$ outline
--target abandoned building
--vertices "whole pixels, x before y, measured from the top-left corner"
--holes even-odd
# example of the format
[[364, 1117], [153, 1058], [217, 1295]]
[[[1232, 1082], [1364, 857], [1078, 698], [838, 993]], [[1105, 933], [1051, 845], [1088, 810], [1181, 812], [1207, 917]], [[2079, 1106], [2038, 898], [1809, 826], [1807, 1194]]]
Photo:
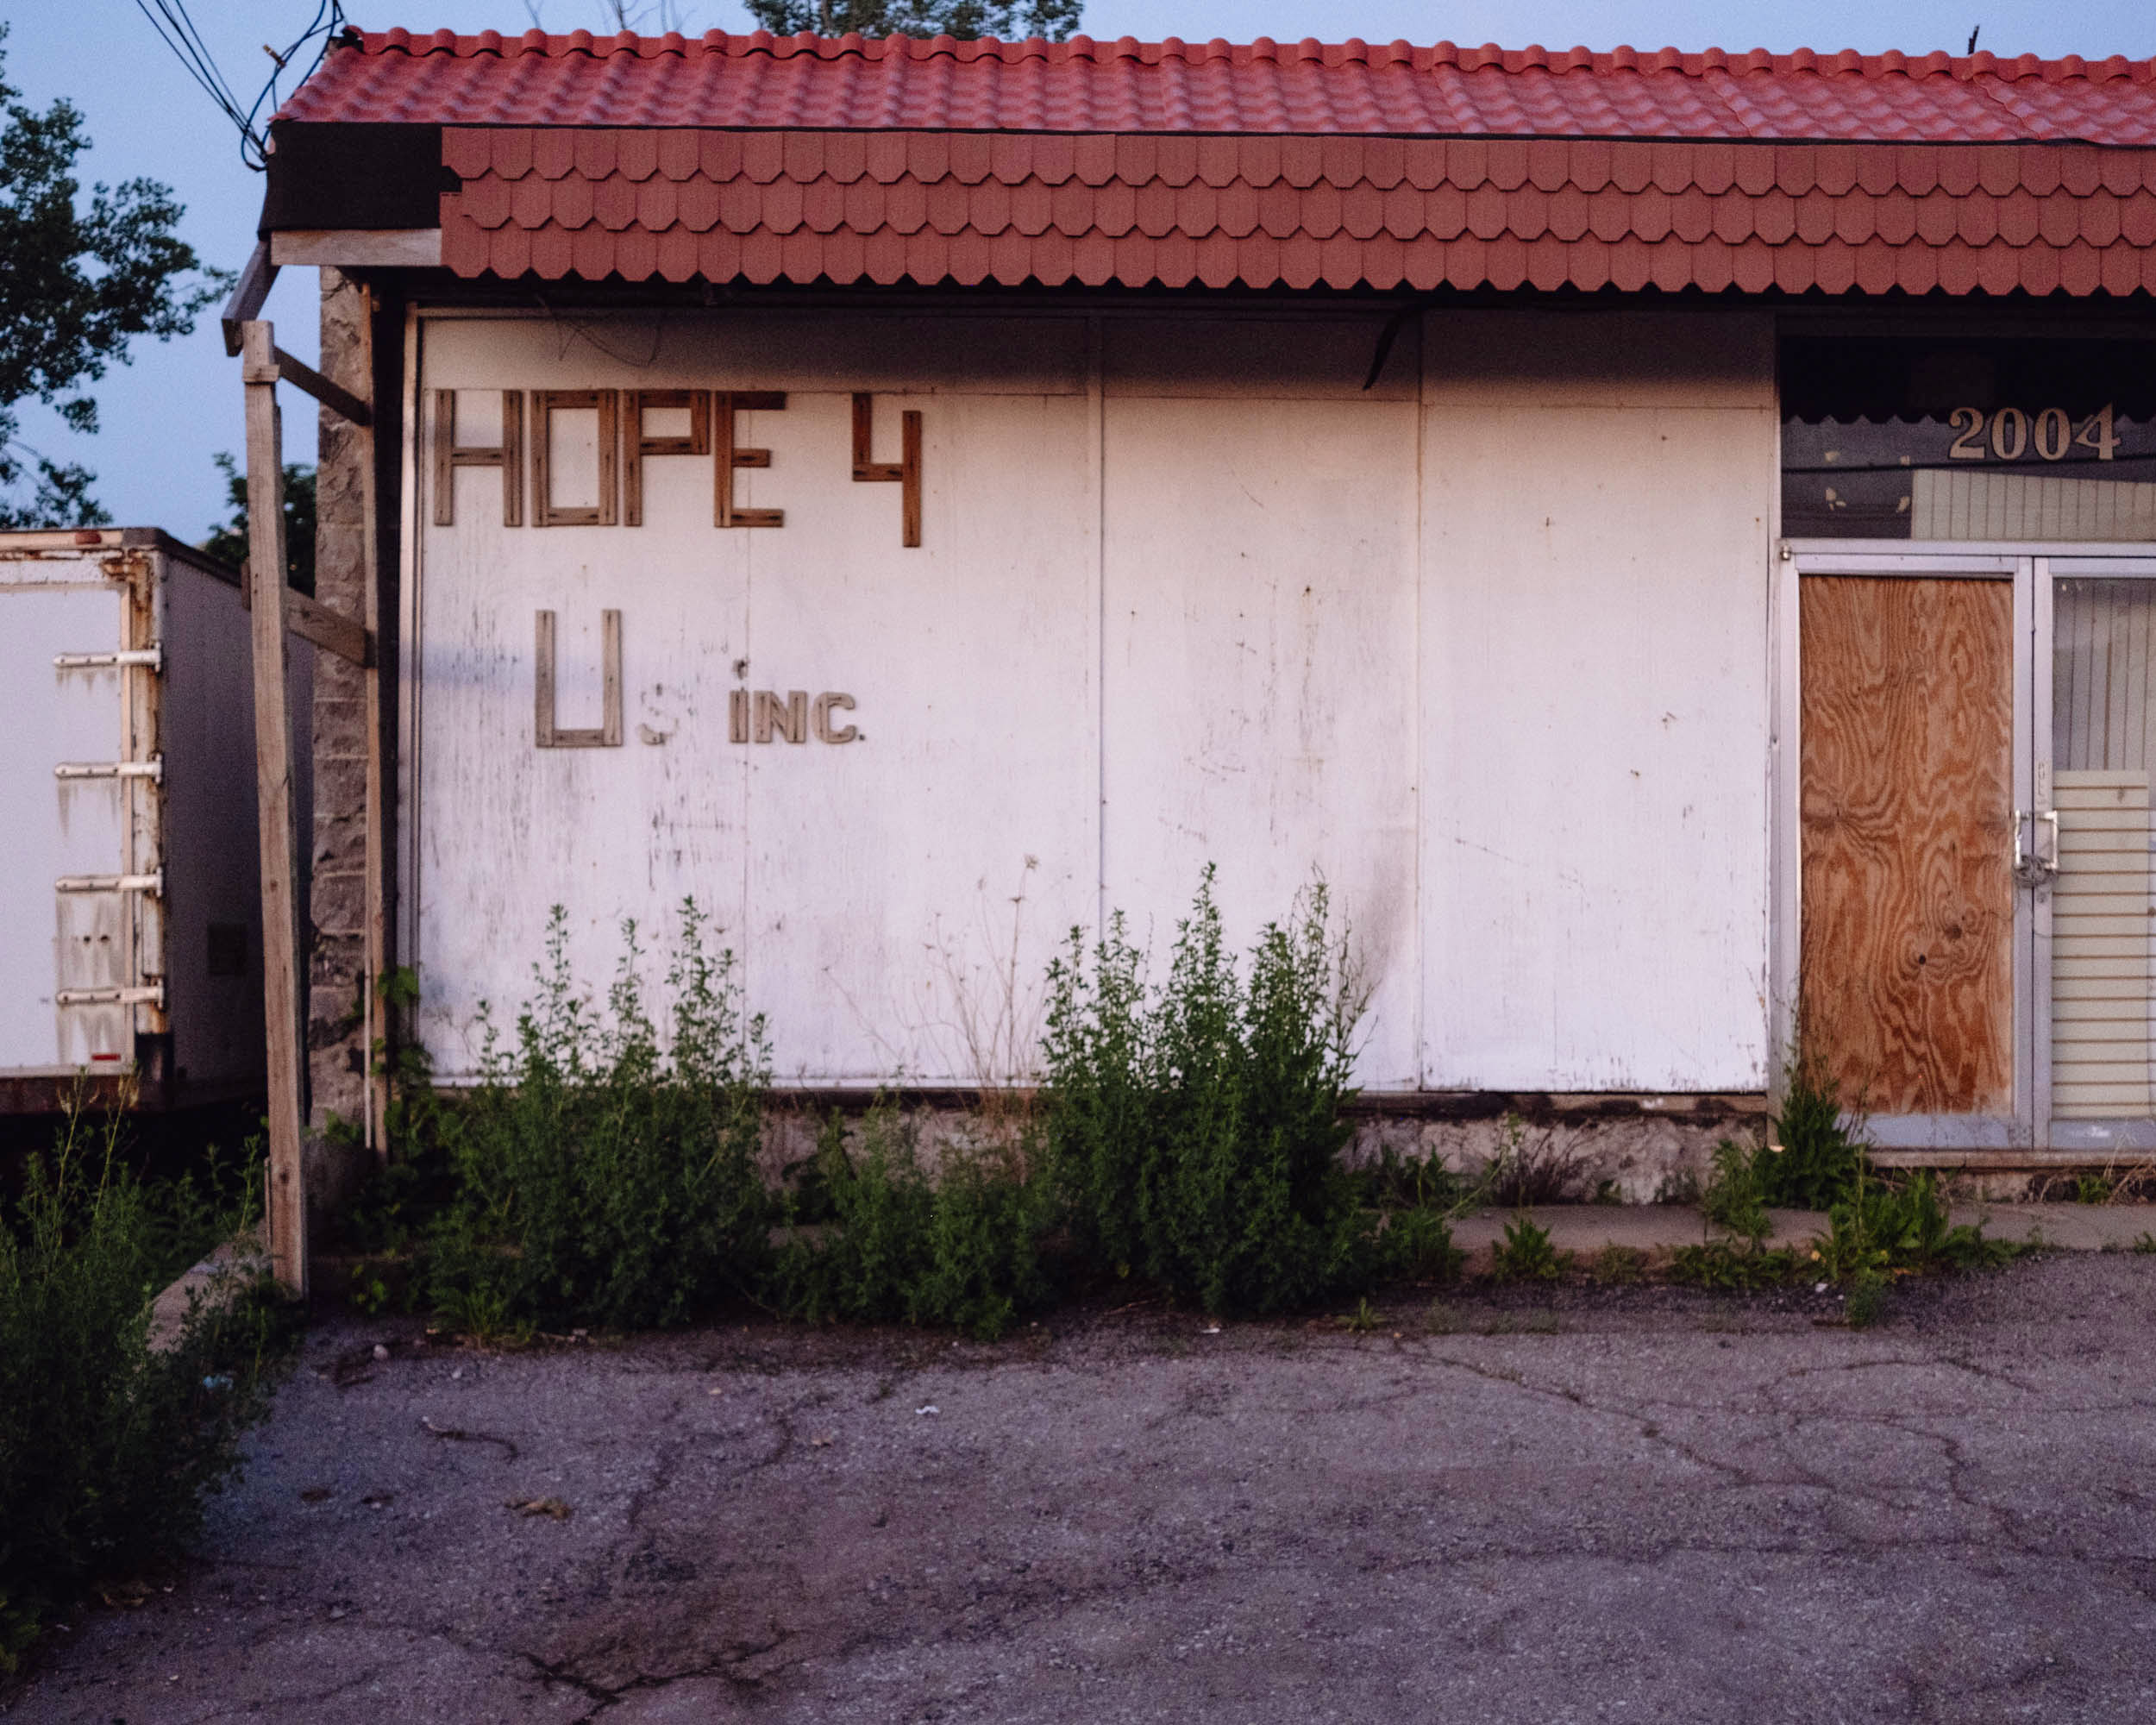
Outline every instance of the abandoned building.
[[[2151, 773], [2156, 731], [2156, 64], [1374, 45], [385, 34], [347, 35], [275, 120], [262, 238], [229, 323], [253, 392], [297, 382], [323, 400], [317, 643], [354, 632], [316, 666], [308, 1107], [367, 1118], [368, 973], [416, 966], [414, 1030], [447, 1082], [473, 1072], [480, 1003], [514, 1007], [559, 904], [579, 970], [603, 981], [628, 917], [656, 939], [693, 895], [739, 954], [784, 1084], [813, 1091], [995, 1082], [959, 1025], [1013, 975], [1022, 997], [1068, 933], [1119, 909], [1162, 950], [1209, 862], [1237, 941], [1323, 876], [1370, 990], [1358, 1072], [1369, 1107], [1435, 1135], [1522, 1107], [1631, 1134], [1639, 1171], [1761, 1111], [1799, 1035], [1894, 1155], [1983, 1168], [2155, 1151]], [[285, 361], [254, 317], [273, 270], [321, 267], [323, 375]]]

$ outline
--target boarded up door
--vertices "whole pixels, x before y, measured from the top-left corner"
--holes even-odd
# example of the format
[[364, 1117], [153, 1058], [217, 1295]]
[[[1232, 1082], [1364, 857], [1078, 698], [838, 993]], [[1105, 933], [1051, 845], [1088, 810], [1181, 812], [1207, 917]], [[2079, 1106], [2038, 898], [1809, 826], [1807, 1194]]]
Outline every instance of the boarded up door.
[[1996, 580], [1813, 576], [1801, 582], [1802, 900], [1801, 1009], [1806, 1051], [1840, 1082], [1842, 1097], [1877, 1114], [2009, 1113], [2013, 1107], [2012, 585]]

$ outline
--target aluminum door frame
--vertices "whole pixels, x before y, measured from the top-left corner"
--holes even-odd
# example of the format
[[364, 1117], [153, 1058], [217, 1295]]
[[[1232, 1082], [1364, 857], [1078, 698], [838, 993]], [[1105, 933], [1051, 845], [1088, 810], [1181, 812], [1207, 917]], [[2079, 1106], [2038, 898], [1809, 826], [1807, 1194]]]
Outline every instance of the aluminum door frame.
[[[1775, 688], [1771, 759], [1775, 914], [1770, 982], [1777, 1097], [1783, 1087], [1795, 1034], [1802, 938], [1802, 658], [1799, 592], [1802, 578], [1817, 575], [2004, 580], [2013, 585], [2012, 808], [2026, 826], [2034, 802], [2037, 556], [2028, 545], [1851, 541], [1783, 541], [1771, 581]], [[2017, 881], [2014, 890], [2015, 925], [2010, 950], [2013, 1001], [2013, 1097], [2007, 1113], [1872, 1115], [1865, 1123], [1884, 1162], [2026, 1163], [2039, 1148], [2037, 1120], [2049, 1119], [2048, 1019], [2039, 1076], [2036, 1027], [2035, 892]]]
[[[2052, 906], [2049, 891], [2038, 889], [2033, 933], [2033, 1027], [2039, 1077], [2034, 1099], [2040, 1128], [2035, 1147], [2051, 1159], [2075, 1164], [2156, 1152], [2156, 1118], [2058, 1120], [2052, 1114]], [[2032, 706], [2038, 720], [2030, 748], [2036, 795], [2028, 806], [2040, 816], [2052, 808], [2052, 775], [2055, 768], [2053, 737], [2055, 585], [2060, 579], [2156, 580], [2156, 555], [2142, 546], [2108, 555], [2083, 543], [2066, 552], [2054, 550], [2033, 557]]]

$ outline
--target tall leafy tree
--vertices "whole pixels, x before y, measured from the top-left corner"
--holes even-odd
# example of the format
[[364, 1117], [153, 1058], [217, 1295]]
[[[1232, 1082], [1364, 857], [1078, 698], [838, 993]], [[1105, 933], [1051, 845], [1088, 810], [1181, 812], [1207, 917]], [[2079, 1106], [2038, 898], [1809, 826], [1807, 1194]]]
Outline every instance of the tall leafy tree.
[[91, 187], [86, 199], [73, 169], [90, 143], [80, 111], [63, 98], [38, 114], [5, 81], [4, 47], [0, 50], [0, 528], [71, 525], [108, 520], [90, 493], [93, 475], [81, 466], [54, 461], [20, 442], [17, 405], [32, 398], [55, 407], [66, 425], [80, 433], [97, 429], [97, 403], [84, 391], [116, 360], [125, 363], [132, 338], [184, 335], [223, 285], [217, 273], [201, 271], [195, 253], [174, 232], [184, 211], [166, 186], [144, 178]]
[[808, 31], [830, 36], [856, 32], [871, 36], [900, 34], [919, 36], [946, 34], [961, 40], [1039, 36], [1059, 41], [1073, 34], [1080, 22], [1082, 0], [744, 0], [749, 12], [765, 28], [780, 35]]
[[[311, 596], [315, 589], [317, 518], [317, 469], [305, 464], [287, 463], [282, 470], [282, 503], [286, 539], [288, 584]], [[220, 473], [231, 514], [227, 522], [212, 525], [201, 548], [237, 568], [250, 556], [248, 480], [231, 455], [221, 453], [211, 458]]]

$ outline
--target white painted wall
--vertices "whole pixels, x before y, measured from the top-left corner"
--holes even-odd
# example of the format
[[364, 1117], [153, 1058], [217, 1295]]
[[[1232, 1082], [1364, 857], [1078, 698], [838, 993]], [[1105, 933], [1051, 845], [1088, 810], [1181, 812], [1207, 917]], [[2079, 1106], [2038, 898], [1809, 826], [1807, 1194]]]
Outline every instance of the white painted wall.
[[1776, 454], [1771, 322], [1764, 314], [1478, 313], [1432, 317], [1426, 329], [1421, 643], [1426, 792], [1424, 819], [1425, 1082], [1435, 1088], [1670, 1091], [1763, 1088], [1766, 1062], [1767, 570]]
[[[454, 527], [432, 527], [423, 442], [409, 660], [419, 677], [417, 746], [407, 762], [408, 919], [424, 984], [423, 1032], [443, 1074], [468, 1073], [478, 1004], [523, 999], [549, 904], [568, 905], [579, 972], [605, 977], [624, 915], [656, 927], [690, 891], [723, 922], [774, 1032], [780, 1076], [799, 1082], [967, 1082], [1005, 1011], [997, 973], [1016, 975], [1018, 1020], [1031, 1029], [1044, 963], [1065, 928], [1120, 906], [1163, 955], [1207, 859], [1238, 946], [1320, 871], [1350, 922], [1373, 1000], [1360, 1076], [1369, 1088], [1756, 1088], [1764, 1068], [1766, 511], [1776, 479], [1770, 329], [1753, 316], [1532, 319], [1477, 311], [1409, 328], [1376, 388], [1361, 388], [1383, 317], [1215, 320], [709, 315], [599, 321], [443, 318], [424, 323], [419, 394], [457, 387], [463, 441], [490, 436], [496, 388], [783, 388], [789, 406], [743, 422], [772, 466], [738, 476], [743, 504], [787, 510], [782, 530], [716, 530], [708, 460], [650, 461], [643, 528], [502, 528], [495, 473], [461, 471]], [[600, 610], [624, 612], [624, 746], [541, 751], [532, 747], [533, 612], [558, 612], [561, 725], [598, 724]], [[727, 696], [741, 687], [852, 693], [860, 742], [731, 743]], [[924, 545], [899, 545], [899, 486], [850, 481], [849, 393], [877, 392], [878, 459], [896, 459], [900, 411], [924, 415]]]
[[[116, 669], [58, 671], [53, 661], [59, 653], [110, 652], [122, 645], [123, 588], [103, 579], [95, 558], [0, 561], [0, 641], [5, 642], [4, 687], [14, 692], [9, 718], [0, 734], [0, 1069], [51, 1069], [62, 1059], [61, 1023], [53, 996], [61, 982], [63, 938], [79, 946], [72, 920], [98, 951], [78, 951], [66, 963], [102, 983], [94, 969], [103, 957], [120, 982], [120, 934], [109, 914], [92, 927], [92, 913], [107, 904], [62, 903], [53, 881], [65, 875], [116, 873], [123, 849], [123, 790], [116, 781], [57, 781], [53, 769], [60, 762], [116, 761], [122, 742], [122, 673]], [[95, 1045], [78, 1053], [132, 1056], [123, 1008], [72, 1013]]]

